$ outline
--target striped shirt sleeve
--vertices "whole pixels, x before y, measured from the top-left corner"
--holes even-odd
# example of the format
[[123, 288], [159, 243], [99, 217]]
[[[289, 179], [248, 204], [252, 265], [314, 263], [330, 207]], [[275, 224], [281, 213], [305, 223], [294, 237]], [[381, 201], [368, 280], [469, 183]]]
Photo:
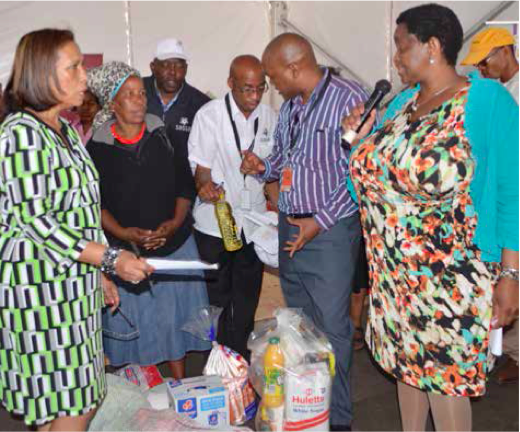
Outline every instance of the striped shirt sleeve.
[[266, 168], [264, 173], [259, 176], [262, 181], [271, 182], [279, 179], [283, 165], [283, 141], [281, 131], [281, 126], [282, 112], [280, 112], [279, 120], [276, 126], [274, 137], [274, 142], [273, 149], [270, 156], [269, 156], [263, 160]]
[[[330, 195], [326, 203], [314, 217], [317, 222], [323, 230], [328, 230], [336, 224], [342, 215], [350, 213], [351, 207], [357, 207], [351, 197], [347, 185], [347, 180], [349, 176], [349, 163], [347, 151], [341, 148], [341, 153], [342, 157], [341, 162], [343, 177], [334, 191]], [[358, 91], [352, 91], [346, 102], [345, 111], [345, 117], [349, 114], [351, 109], [367, 100], [367, 93], [360, 87]]]

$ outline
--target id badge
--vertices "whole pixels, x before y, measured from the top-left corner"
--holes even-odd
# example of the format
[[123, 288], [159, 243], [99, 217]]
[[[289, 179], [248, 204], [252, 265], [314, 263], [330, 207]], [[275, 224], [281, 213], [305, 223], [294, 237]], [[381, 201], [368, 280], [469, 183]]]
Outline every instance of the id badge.
[[240, 195], [241, 205], [241, 209], [247, 211], [251, 210], [252, 207], [251, 202], [251, 191], [245, 188], [241, 190]]
[[280, 191], [283, 192], [289, 192], [292, 188], [292, 183], [293, 171], [291, 167], [287, 166], [282, 169], [281, 176], [281, 182]]

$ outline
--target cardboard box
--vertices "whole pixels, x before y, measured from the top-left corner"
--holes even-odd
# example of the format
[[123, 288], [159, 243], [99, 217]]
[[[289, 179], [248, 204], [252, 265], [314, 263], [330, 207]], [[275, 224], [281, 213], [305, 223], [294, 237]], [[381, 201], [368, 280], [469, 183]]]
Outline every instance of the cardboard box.
[[170, 407], [179, 413], [187, 415], [203, 426], [229, 426], [230, 413], [229, 408], [229, 395], [227, 390], [223, 384], [221, 378], [217, 376], [203, 376], [167, 382], [167, 387]]

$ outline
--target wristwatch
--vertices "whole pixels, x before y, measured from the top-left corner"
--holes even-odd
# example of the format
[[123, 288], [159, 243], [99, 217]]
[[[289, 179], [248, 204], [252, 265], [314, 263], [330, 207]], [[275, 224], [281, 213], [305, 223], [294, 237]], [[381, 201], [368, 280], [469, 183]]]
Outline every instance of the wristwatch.
[[101, 264], [100, 269], [103, 273], [110, 275], [115, 275], [116, 273], [115, 266], [121, 252], [121, 249], [113, 247], [107, 247], [104, 252], [102, 256]]
[[519, 271], [518, 269], [510, 268], [503, 268], [500, 273], [499, 277], [501, 278], [505, 277], [516, 281], [519, 281]]

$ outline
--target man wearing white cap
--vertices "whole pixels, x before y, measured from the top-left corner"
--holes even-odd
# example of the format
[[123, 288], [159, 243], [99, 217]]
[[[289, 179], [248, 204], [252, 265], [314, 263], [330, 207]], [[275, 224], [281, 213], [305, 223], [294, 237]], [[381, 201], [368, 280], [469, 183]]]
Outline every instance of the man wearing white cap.
[[150, 65], [152, 76], [144, 78], [144, 83], [147, 94], [148, 104], [147, 112], [156, 115], [162, 119], [168, 129], [168, 134], [173, 144], [180, 148], [182, 153], [186, 152], [188, 138], [194, 116], [201, 106], [208, 102], [210, 98], [200, 91], [187, 83], [185, 79], [187, 73], [189, 58], [181, 41], [177, 39], [169, 38], [158, 41], [154, 58]]

